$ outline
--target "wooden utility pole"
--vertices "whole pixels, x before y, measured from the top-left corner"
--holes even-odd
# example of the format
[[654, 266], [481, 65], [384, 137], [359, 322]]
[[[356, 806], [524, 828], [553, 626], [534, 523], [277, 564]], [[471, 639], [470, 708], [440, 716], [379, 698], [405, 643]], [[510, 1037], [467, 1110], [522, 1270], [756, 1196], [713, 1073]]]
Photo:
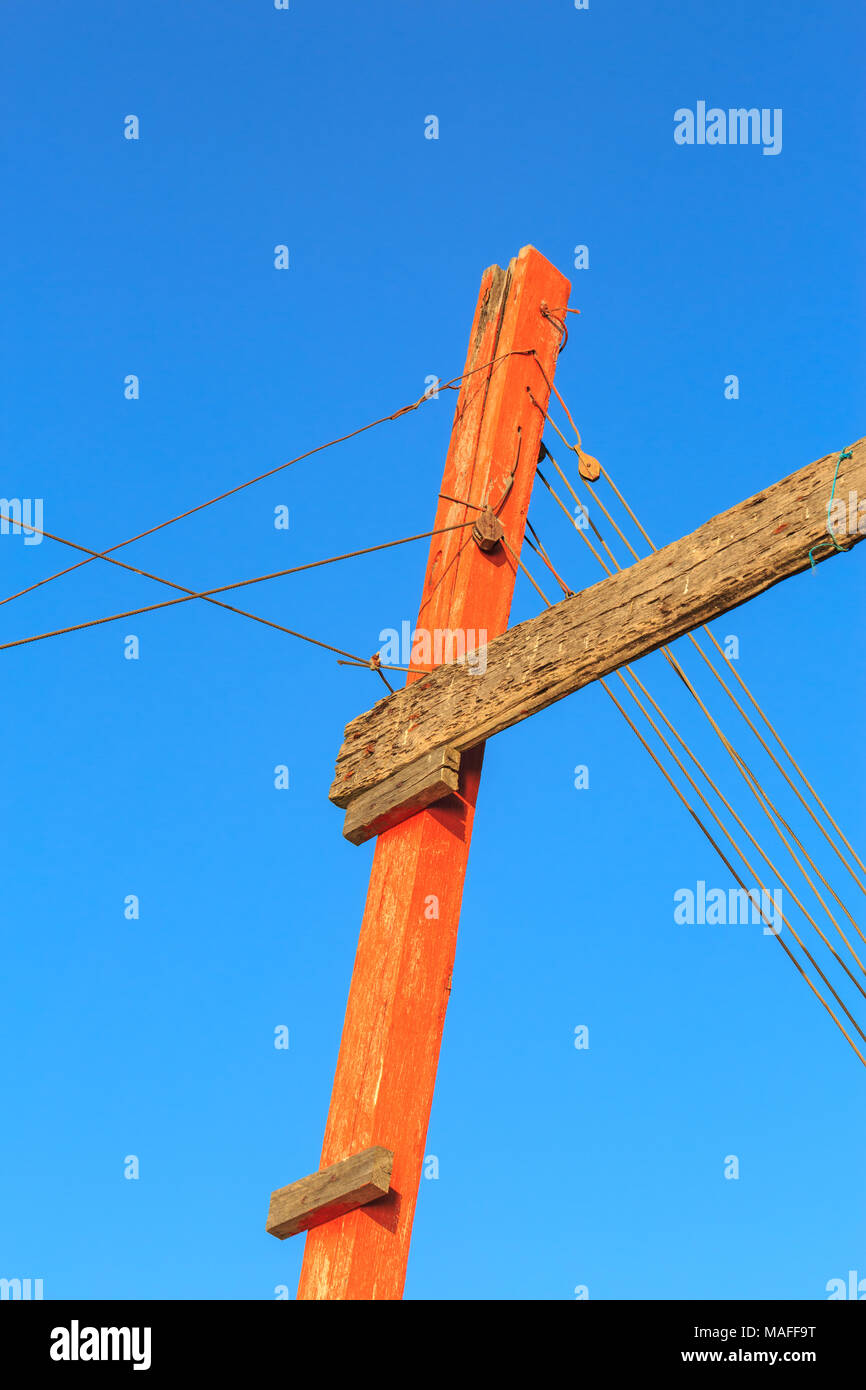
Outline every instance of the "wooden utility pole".
[[[462, 755], [457, 792], [379, 834], [354, 968], [321, 1159], [319, 1186], [332, 1180], [339, 1202], [367, 1202], [339, 1216], [336, 1201], [307, 1236], [299, 1299], [396, 1299], [401, 1298], [452, 971], [463, 887], [484, 745]], [[535, 249], [526, 246], [505, 270], [492, 266], [483, 276], [443, 479], [439, 505], [434, 526], [445, 527], [476, 515], [464, 502], [495, 509], [511, 549], [520, 552], [548, 398], [561, 335], [552, 317], [564, 319], [570, 285]], [[417, 625], [418, 630], [475, 633], [478, 646], [506, 631], [515, 578], [515, 560], [501, 542], [485, 550], [486, 534], [475, 541], [469, 528], [433, 537]], [[388, 1194], [372, 1201], [354, 1175], [345, 1182], [343, 1161], [376, 1147], [394, 1155]], [[297, 1183], [274, 1197], [274, 1234], [296, 1224], [308, 1189]]]
[[451, 977], [461, 902], [485, 739], [720, 615], [782, 580], [851, 549], [866, 533], [859, 500], [866, 492], [866, 439], [828, 455], [708, 522], [696, 532], [506, 631], [523, 533], [567, 304], [569, 282], [529, 246], [504, 270], [493, 266], [482, 281], [435, 522], [436, 530], [474, 521], [473, 528], [450, 530], [432, 540], [416, 633], [426, 635], [428, 652], [442, 651], [437, 633], [484, 651], [484, 661], [414, 663], [405, 686], [347, 725], [330, 798], [347, 811], [343, 834], [355, 844], [378, 835], [319, 1171], [272, 1193], [267, 1229], [278, 1238], [308, 1231], [299, 1299], [395, 1299], [401, 1297]]

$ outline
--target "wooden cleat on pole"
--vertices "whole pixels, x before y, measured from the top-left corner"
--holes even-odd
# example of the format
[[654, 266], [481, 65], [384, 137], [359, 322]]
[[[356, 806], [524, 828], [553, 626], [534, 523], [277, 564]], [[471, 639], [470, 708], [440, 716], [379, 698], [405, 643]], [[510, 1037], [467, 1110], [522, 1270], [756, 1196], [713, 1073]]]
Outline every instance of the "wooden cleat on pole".
[[353, 799], [345, 816], [343, 834], [352, 844], [359, 845], [458, 790], [460, 762], [460, 754], [457, 749], [446, 746], [425, 755], [407, 767], [398, 770], [379, 785]]
[[389, 1192], [394, 1157], [392, 1151], [380, 1146], [374, 1146], [273, 1192], [271, 1196], [266, 1230], [280, 1240], [313, 1228], [386, 1196]]

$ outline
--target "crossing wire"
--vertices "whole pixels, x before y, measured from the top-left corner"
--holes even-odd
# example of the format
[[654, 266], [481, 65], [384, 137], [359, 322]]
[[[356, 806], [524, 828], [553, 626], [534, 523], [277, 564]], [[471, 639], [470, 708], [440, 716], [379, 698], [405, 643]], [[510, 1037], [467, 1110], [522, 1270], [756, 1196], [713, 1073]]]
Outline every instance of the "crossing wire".
[[[97, 558], [104, 559], [114, 552], [191, 516], [227, 498], [312, 456], [416, 410], [436, 396], [426, 391], [419, 399], [386, 416], [377, 419], [306, 451], [283, 463], [274, 467], [150, 528], [113, 546], [102, 552], [90, 552], [88, 558], [42, 579], [20, 591], [0, 599], [0, 606], [13, 601], [77, 569], [87, 565]], [[436, 391], [457, 390], [463, 381], [510, 357], [520, 355], [533, 357], [538, 362], [534, 348], [510, 350], [439, 385]]]
[[[762, 788], [759, 781], [751, 771], [746, 762], [730, 742], [715, 720], [686, 674], [681, 664], [668, 646], [661, 648], [662, 654], [683, 682], [704, 715], [765, 813], [788, 851], [826, 913], [859, 966], [864, 971], [863, 965], [837, 920], [811, 880], [774, 817], [773, 812], [786, 827], [794, 838], [817, 875], [840, 904], [860, 937], [866, 943], [866, 938], [852, 915], [818, 868], [800, 840], [794, 834], [773, 802]], [[580, 507], [582, 507], [580, 500], [563, 472], [559, 467], [549, 450], [545, 449], [546, 456], [549, 457]], [[607, 574], [610, 570], [591, 545], [590, 547]], [[803, 907], [804, 913], [818, 933], [823, 936], [813, 919]], [[609, 550], [614, 565], [619, 572], [623, 568]], [[559, 505], [570, 515], [561, 500]], [[579, 533], [587, 540], [582, 531]], [[789, 892], [793, 892], [786, 883]], [[774, 872], [778, 873], [774, 866]]]
[[[227, 610], [274, 628], [286, 634], [349, 658], [352, 662], [377, 670], [370, 662], [342, 649], [216, 599], [212, 595], [226, 592], [383, 550], [450, 531], [461, 529], [474, 523], [468, 521], [421, 533], [224, 585], [200, 592], [117, 560], [107, 553], [96, 553], [77, 543], [40, 531], [42, 535], [79, 551], [84, 551], [94, 559], [99, 558], [183, 593], [181, 597], [137, 608], [0, 644], [0, 651], [169, 607], [196, 599], [203, 599]], [[39, 530], [28, 525], [27, 530]]]
[[[765, 913], [763, 905], [768, 896], [766, 888], [740, 848], [625, 679], [619, 670], [618, 676], [671, 756], [755, 879], [762, 894], [761, 904], [757, 909], [776, 940], [827, 1011], [861, 1062], [866, 1066], [866, 1060], [833, 1010], [810, 979]], [[598, 681], [649, 754], [736, 881], [754, 904], [753, 896], [713, 836], [611, 691], [605, 679]], [[778, 913], [807, 958], [861, 1038], [866, 1042], [866, 1035], [782, 910]], [[658, 710], [697, 766], [702, 766], [635, 675], [631, 667], [627, 666], [627, 670]], [[866, 999], [866, 994], [819, 928], [812, 923], [834, 957]], [[759, 850], [758, 845], [705, 771], [705, 776], [727, 808]]]
[[[58, 536], [53, 536], [51, 533], [39, 531], [39, 529], [28, 525], [26, 528], [27, 530], [37, 532], [59, 542], [67, 545], [86, 554], [88, 558], [15, 594], [1, 600], [0, 603], [5, 603], [19, 597], [33, 589], [40, 587], [54, 579], [92, 562], [94, 559], [103, 559], [174, 589], [180, 590], [184, 596], [178, 599], [164, 601], [162, 604], [148, 605], [45, 633], [37, 634], [28, 638], [25, 638], [0, 645], [0, 651], [14, 646], [23, 645], [37, 640], [44, 640], [46, 638], [109, 622], [174, 605], [182, 602], [190, 601], [193, 598], [202, 598], [215, 604], [230, 611], [237, 612], [239, 615], [247, 617], [255, 621], [263, 622], [265, 625], [271, 626], [292, 636], [299, 638], [300, 640], [311, 642], [312, 644], [337, 652], [339, 655], [349, 658], [351, 664], [366, 665], [376, 670], [376, 664], [373, 662], [364, 663], [363, 659], [345, 651], [344, 650], [283, 626], [284, 626], [224, 603], [222, 603], [212, 595], [257, 582], [262, 582], [267, 579], [298, 572], [309, 568], [315, 568], [316, 566], [335, 562], [338, 559], [350, 558], [360, 554], [370, 553], [375, 550], [388, 548], [390, 545], [396, 545], [405, 543], [410, 540], [418, 539], [429, 536], [438, 532], [426, 532], [413, 537], [406, 537], [394, 542], [387, 542], [379, 546], [369, 547], [359, 551], [349, 552], [342, 556], [331, 557], [325, 560], [298, 567], [294, 567], [283, 571], [274, 572], [275, 573], [239, 582], [231, 585], [220, 586], [219, 588], [198, 592], [188, 589], [186, 587], [166, 579], [166, 580], [134, 566], [128, 565], [120, 561], [113, 559], [112, 552], [122, 548], [136, 540], [144, 538], [146, 536], [162, 529], [180, 520], [192, 515], [195, 513], [245, 488], [290, 466], [294, 463], [339, 443], [341, 443], [385, 422], [399, 418], [399, 416], [414, 410], [431, 398], [430, 393], [425, 393], [420, 399], [389, 415], [368, 423], [368, 424], [324, 444], [320, 445], [311, 450], [307, 451], [299, 456], [264, 473], [258, 475], [208, 500], [191, 509], [181, 513], [150, 529], [119, 543], [108, 550], [103, 552], [97, 552], [73, 542], [69, 542]], [[827, 906], [806, 873], [775, 821], [767, 805], [765, 805], [762, 798], [759, 786], [738, 753], [727, 741], [715, 722], [687, 679], [680, 665], [667, 649], [662, 649], [668, 659], [684, 681], [691, 692], [694, 695], [706, 716], [731, 755], [745, 779], [747, 780], [761, 803], [798, 866], [804, 874], [810, 886], [836, 926], [861, 968], [859, 959]], [[829, 819], [841, 836], [841, 832], [827, 809], [810, 785], [795, 760], [779, 738], [763, 711], [751, 694], [745, 684], [736, 672], [733, 672], [737, 677], [752, 702], [807, 786]], [[539, 367], [542, 373], [548, 381], [548, 384], [559, 400], [575, 432], [579, 444], [576, 447], [569, 442], [556, 424], [556, 422], [549, 415], [547, 418], [559, 436], [568, 447], [578, 454], [579, 457], [582, 457], [582, 452], [580, 447], [580, 434], [560, 393], [549, 379], [541, 363], [538, 362]], [[584, 477], [583, 480], [586, 483], [586, 486], [596, 504], [610, 522], [617, 534], [630, 551], [631, 554], [637, 560], [639, 557], [625, 536], [614, 519], [601, 501], [592, 487], [590, 481]], [[647, 533], [641, 525], [622, 495], [606, 471], [600, 463], [599, 468], [606, 480], [647, 542], [654, 551], [656, 549]], [[521, 355], [518, 351], [501, 354], [479, 367], [454, 378], [442, 386], [441, 389], [456, 389], [458, 382], [462, 382], [464, 378], [484, 370], [507, 357], [512, 355]], [[563, 591], [567, 595], [571, 593], [567, 586], [553, 566], [545, 549], [534, 531], [532, 533], [537, 543], [535, 545], [530, 541], [529, 544], [533, 549], [535, 549], [544, 562], [553, 574]], [[765, 748], [766, 746], [731, 692], [729, 691], [724, 681], [712, 665], [696, 642], [693, 634], [688, 634], [717, 678], [726, 690]], [[506, 537], [505, 542], [507, 548], [514, 559], [530, 580], [546, 604], [549, 606], [549, 601], [535, 581], [527, 568], [508, 542]], [[578, 503], [578, 506], [583, 507], [577, 495], [563, 471], [549, 452], [542, 447], [543, 452], [545, 451], [574, 499]], [[607, 543], [604, 540], [594, 523], [591, 525], [594, 532], [607, 553], [618, 570], [621, 569]], [[797, 842], [807, 855], [813, 867], [816, 868], [823, 881], [846, 912], [850, 919], [851, 915], [820, 873], [798, 839]], [[834, 951], [808, 913], [806, 913], [804, 908], [794, 893], [789, 887], [796, 901], [831, 951]], [[771, 757], [782, 772], [786, 779], [806, 806], [805, 801], [773, 756], [771, 750], [767, 749]], [[704, 629], [714, 642], [723, 657], [724, 654], [709, 629]], [[597, 554], [592, 546], [589, 547], [593, 550], [593, 553], [603, 566], [607, 573], [611, 572]], [[548, 486], [546, 479], [541, 479], [553, 494], [558, 503], [568, 514], [567, 510]], [[781, 816], [777, 808], [773, 807], [780, 819], [790, 831], [790, 828]], [[826, 832], [816, 819], [810, 809], [810, 813], [827, 838]], [[532, 355], [538, 361], [533, 349], [526, 350], [525, 355]], [[767, 858], [767, 861], [771, 868], [778, 874], [778, 871]], [[441, 528], [446, 530], [459, 529], [459, 525], [455, 527]], [[10, 518], [0, 518], [8, 523]], [[379, 673], [383, 680], [384, 678], [380, 668]], [[532, 399], [537, 406], [538, 403], [533, 396]], [[842, 857], [842, 863], [846, 863], [846, 867], [850, 868]], [[757, 842], [750, 836], [758, 849]], [[849, 849], [851, 848], [846, 839], [845, 842]], [[852, 848], [851, 851], [855, 858], [857, 857]], [[637, 679], [628, 667], [634, 679]], [[694, 760], [694, 755], [687, 749]], [[743, 826], [738, 817], [738, 823]], [[471, 523], [462, 523], [464, 526]], [[773, 804], [771, 801], [769, 804], [771, 807]], [[858, 857], [858, 862], [861, 862]], [[843, 968], [848, 969], [843, 965]], [[855, 927], [858, 925], [854, 923]], [[685, 744], [683, 746], [687, 748]], [[766, 855], [763, 856], [766, 859]], [[863, 938], [866, 941], [866, 937]]]
[[[749, 890], [722, 850], [687, 799], [677, 786], [652, 749], [616, 698], [603, 678], [600, 684], [673, 789], [741, 888], [748, 894]], [[821, 993], [810, 979], [782, 937], [773, 933], [794, 966], [824, 1007], [861, 1062], [866, 1068], [866, 1059]]]
[[[711, 662], [692, 632], [685, 635], [687, 635], [695, 648], [716, 679], [721, 685], [740, 713], [749, 727], [758, 739], [761, 745], [770, 757], [774, 764], [780, 772], [787, 783], [795, 793], [802, 804], [809, 813], [814, 822], [822, 832], [841, 861], [853, 878], [856, 883], [866, 892], [866, 885], [863, 884], [854, 870], [841, 853], [833, 841], [812, 811], [794, 784], [779, 763], [775, 756], [750, 719], [723, 678], [716, 669], [715, 665]], [[776, 814], [794, 839], [825, 886], [845, 913], [860, 936], [866, 943], [866, 939], [852, 915], [845, 904], [836, 891], [823, 875], [820, 870], [809, 855], [805, 847], [788, 824], [781, 815], [777, 808], [770, 802]], [[641, 559], [637, 553], [622, 534], [622, 533], [613, 521], [606, 509], [597, 497], [588, 480], [582, 479], [593, 497], [598, 503], [601, 509], [615, 527], [618, 533], [636, 560]], [[734, 749], [730, 749], [731, 755], [740, 768], [743, 776], [748, 780], [755, 780], [745, 763]], [[557, 464], [549, 450], [545, 449], [546, 456], [550, 458], [559, 473], [562, 477], [579, 506], [582, 506], [580, 500], [568, 481], [564, 474]], [[732, 671], [733, 670], [714, 636], [708, 627], [704, 626], [703, 631], [710, 637]], [[610, 556], [617, 570], [621, 570], [621, 567], [607, 546], [605, 548]], [[551, 421], [556, 431], [567, 445], [570, 449], [572, 447], [564, 438], [555, 423]], [[662, 648], [668, 660], [673, 662], [674, 659], [668, 648]], [[679, 674], [684, 681], [686, 680], [685, 675], [681, 668], [677, 668]], [[836, 824], [829, 815], [828, 810], [826, 813], [834, 825]], [[755, 795], [760, 796], [759, 792], [755, 789]], [[781, 837], [781, 831], [776, 827], [778, 832]], [[705, 709], [708, 719], [711, 718]], [[717, 730], [721, 738], [721, 732]], [[749, 694], [747, 687], [744, 687]], [[847, 839], [844, 843], [848, 844]]]
[[[626, 670], [648, 699], [734, 819], [788, 892], [861, 995], [866, 999], [866, 992], [809, 913], [787, 881], [767, 855], [688, 745], [636, 675], [632, 667], [627, 665]], [[742, 853], [667, 741], [628, 684], [621, 672], [616, 672], [678, 766], [736, 849], [750, 873], [755, 876], [759, 886], [765, 892], [765, 886], [757, 876], [753, 867]], [[780, 915], [807, 955], [807, 949], [800, 940], [787, 918], [780, 911]], [[853, 957], [863, 970], [862, 964], [847, 941]]]
[[[852, 846], [746, 683], [732, 665], [709, 627], [702, 625], [702, 629], [716, 648], [726, 665], [741, 687], [769, 731], [861, 869], [866, 873], [866, 865]], [[865, 894], [866, 887], [856, 874], [788, 776], [751, 722], [732, 692], [702, 649], [692, 633], [690, 638], [737, 708], [836, 853]], [[603, 465], [599, 463], [601, 474], [604, 478], [653, 552], [657, 548]], [[562, 396], [539, 364], [551, 390], [556, 396], [566, 415], [578, 441], [578, 449], [564, 438], [552, 419], [547, 416], [570, 450], [578, 452], [580, 444], [580, 433]], [[626, 540], [626, 544], [637, 560], [637, 554]]]

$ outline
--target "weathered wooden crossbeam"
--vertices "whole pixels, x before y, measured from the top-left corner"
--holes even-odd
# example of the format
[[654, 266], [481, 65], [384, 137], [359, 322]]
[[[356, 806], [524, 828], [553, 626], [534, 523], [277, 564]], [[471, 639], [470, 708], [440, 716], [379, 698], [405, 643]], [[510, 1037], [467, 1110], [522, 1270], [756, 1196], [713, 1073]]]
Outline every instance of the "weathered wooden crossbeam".
[[[448, 663], [380, 702], [347, 725], [329, 797], [339, 806], [349, 808], [346, 831], [356, 844], [376, 832], [377, 819], [391, 824], [413, 813], [412, 804], [400, 800], [407, 785], [417, 803], [424, 777], [442, 775], [437, 752], [448, 748], [462, 752], [585, 686], [738, 606], [782, 580], [810, 567], [809, 550], [818, 564], [840, 553], [827, 534], [828, 507], [839, 450], [822, 458], [714, 518], [689, 535], [502, 634], [488, 645], [486, 669]], [[841, 462], [836, 482], [833, 520], [839, 545], [848, 550], [866, 535], [866, 439], [860, 439]]]
[[311, 1229], [385, 1196], [389, 1193], [394, 1154], [385, 1147], [374, 1146], [293, 1183], [272, 1193], [266, 1227], [269, 1233], [280, 1239]]

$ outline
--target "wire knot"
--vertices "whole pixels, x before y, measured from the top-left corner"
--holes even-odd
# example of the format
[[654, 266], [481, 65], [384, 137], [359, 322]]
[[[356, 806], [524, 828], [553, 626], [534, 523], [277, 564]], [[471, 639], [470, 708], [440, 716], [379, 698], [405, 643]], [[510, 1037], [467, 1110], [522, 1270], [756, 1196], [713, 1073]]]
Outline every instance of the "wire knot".
[[851, 546], [842, 546], [837, 539], [831, 524], [831, 514], [839, 468], [842, 461], [854, 457], [851, 448], [845, 448], [840, 453], [835, 467], [831, 492], [827, 507], [827, 527], [828, 539], [818, 543], [809, 550], [808, 555], [810, 568], [814, 569], [816, 564], [815, 555], [816, 551], [822, 550], [832, 544], [839, 553], [847, 553]]

